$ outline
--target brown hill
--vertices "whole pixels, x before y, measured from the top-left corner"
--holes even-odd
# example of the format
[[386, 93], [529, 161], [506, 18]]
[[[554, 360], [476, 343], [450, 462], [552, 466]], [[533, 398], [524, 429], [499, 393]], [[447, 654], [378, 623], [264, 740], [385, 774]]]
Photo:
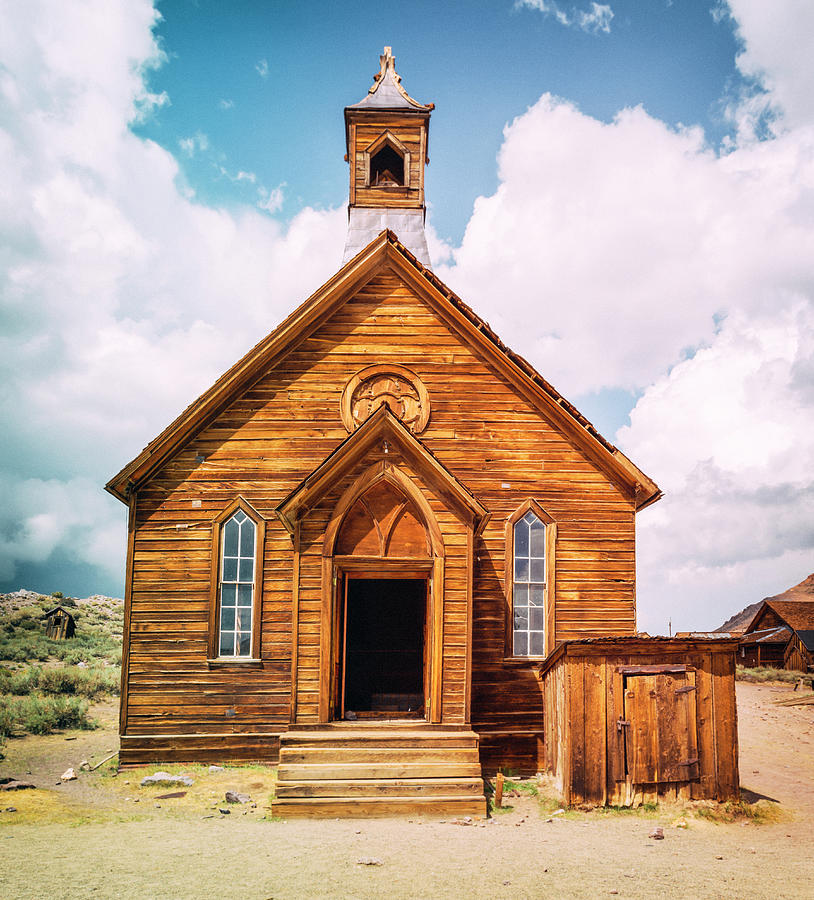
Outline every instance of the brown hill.
[[[724, 622], [719, 628], [715, 629], [716, 632], [732, 632], [736, 633], [743, 632], [751, 622], [763, 601], [759, 601], [751, 604]], [[814, 601], [814, 572], [800, 583], [779, 594], [763, 599], [765, 600], [779, 600]]]

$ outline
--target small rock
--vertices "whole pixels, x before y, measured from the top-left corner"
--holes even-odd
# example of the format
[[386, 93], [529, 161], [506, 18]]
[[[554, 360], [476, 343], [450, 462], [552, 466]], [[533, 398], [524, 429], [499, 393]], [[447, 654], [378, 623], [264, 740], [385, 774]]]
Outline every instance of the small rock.
[[146, 776], [141, 780], [140, 784], [142, 787], [150, 785], [159, 785], [174, 786], [179, 785], [190, 786], [194, 783], [194, 779], [185, 775], [172, 775], [163, 771], [159, 771], [152, 775]]
[[234, 804], [238, 803], [243, 804], [247, 803], [251, 801], [251, 797], [245, 794], [236, 792], [230, 790], [225, 793], [225, 802]]
[[362, 833], [361, 830], [357, 830], [356, 829], [355, 834], [358, 834], [357, 835]]
[[68, 781], [77, 780], [77, 776], [74, 769], [71, 767], [64, 772], [61, 777], [61, 781], [65, 782]]
[[662, 827], [656, 827], [649, 833], [649, 838], [656, 840], [664, 840], [664, 832]]
[[155, 806], [156, 809], [160, 809], [161, 807], [161, 805], [156, 803]]
[[216, 765], [210, 765], [208, 770], [210, 774], [215, 774], [219, 772], [225, 771], [224, 767]]
[[89, 762], [87, 761], [89, 760], [82, 760], [79, 766], [80, 770], [89, 771], [91, 767]]
[[230, 815], [232, 811], [226, 808], [219, 808], [219, 812], [223, 815]]
[[619, 891], [617, 890], [611, 890], [610, 889], [609, 894], [614, 895], [618, 895]]
[[10, 812], [12, 813], [17, 812], [17, 808], [12, 806], [10, 806], [5, 808], [5, 812]]
[[565, 810], [563, 808], [559, 808], [561, 809], [558, 809], [552, 813], [552, 816], [556, 816], [564, 814]]
[[81, 661], [77, 663], [77, 667], [80, 668], [88, 668], [88, 663], [84, 661]]
[[724, 857], [721, 855], [716, 855], [716, 860], [723, 860]]
[[382, 860], [374, 857], [362, 857], [357, 860], [357, 865], [374, 866], [379, 866], [383, 865]]
[[187, 795], [187, 791], [177, 791], [155, 796], [156, 801], [157, 800], [172, 799], [181, 798]]

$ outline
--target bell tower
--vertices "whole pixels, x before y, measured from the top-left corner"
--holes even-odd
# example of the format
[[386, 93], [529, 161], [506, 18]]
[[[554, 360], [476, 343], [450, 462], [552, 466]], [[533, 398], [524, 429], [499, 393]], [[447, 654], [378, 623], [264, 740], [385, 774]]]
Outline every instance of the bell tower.
[[429, 120], [434, 104], [422, 104], [410, 97], [402, 86], [390, 47], [385, 47], [380, 59], [380, 69], [364, 100], [344, 109], [346, 132], [347, 159], [350, 167], [349, 226], [343, 261], [349, 260], [387, 227], [394, 231], [405, 246], [426, 266], [431, 266], [425, 234], [424, 168], [427, 162]]

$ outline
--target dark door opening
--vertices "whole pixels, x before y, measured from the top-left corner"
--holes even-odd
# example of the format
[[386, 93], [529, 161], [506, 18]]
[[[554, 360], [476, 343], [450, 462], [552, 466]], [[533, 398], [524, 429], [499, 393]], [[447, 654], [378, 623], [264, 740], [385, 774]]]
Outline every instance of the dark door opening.
[[359, 579], [348, 578], [346, 584], [343, 631], [342, 714], [344, 718], [423, 717], [425, 702], [424, 689], [425, 633], [427, 594], [427, 581], [423, 579]]

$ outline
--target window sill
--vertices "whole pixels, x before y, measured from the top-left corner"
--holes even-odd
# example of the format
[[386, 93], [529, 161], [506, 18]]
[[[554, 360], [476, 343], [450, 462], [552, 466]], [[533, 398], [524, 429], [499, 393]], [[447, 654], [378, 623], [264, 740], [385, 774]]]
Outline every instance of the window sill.
[[502, 661], [504, 665], [514, 666], [533, 665], [538, 665], [546, 659], [547, 657], [543, 655], [536, 655], [534, 656], [512, 656], [504, 657]]
[[264, 668], [262, 659], [257, 659], [245, 657], [219, 657], [217, 658], [211, 658], [206, 661], [210, 669], [217, 668], [234, 667], [256, 669]]

